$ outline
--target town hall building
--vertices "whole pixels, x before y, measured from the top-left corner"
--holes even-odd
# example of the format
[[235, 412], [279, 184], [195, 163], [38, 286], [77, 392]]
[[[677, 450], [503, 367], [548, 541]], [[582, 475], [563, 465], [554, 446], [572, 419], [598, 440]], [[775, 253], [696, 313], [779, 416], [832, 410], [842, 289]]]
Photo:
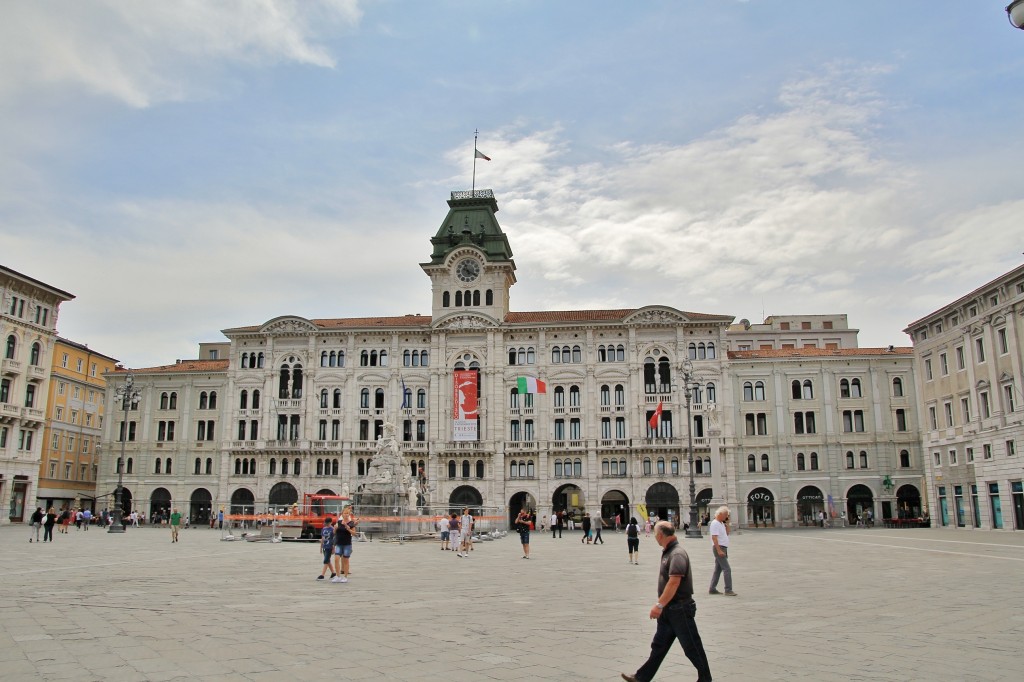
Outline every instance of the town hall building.
[[[124, 405], [108, 390], [99, 490], [112, 491], [123, 476], [125, 508], [156, 514], [175, 505], [201, 523], [221, 508], [243, 514], [286, 508], [308, 492], [344, 493], [360, 488], [386, 423], [393, 424], [411, 477], [423, 470], [429, 492], [421, 510], [432, 514], [464, 506], [495, 509], [512, 517], [524, 506], [543, 516], [558, 510], [626, 518], [643, 513], [687, 521], [692, 457], [695, 498], [701, 514], [728, 503], [741, 526], [789, 526], [815, 523], [821, 511], [832, 517], [917, 518], [926, 512], [913, 354], [909, 347], [860, 348], [844, 314], [773, 316], [756, 325], [729, 315], [695, 311], [695, 302], [608, 310], [518, 311], [511, 305], [517, 270], [509, 241], [497, 219], [498, 206], [492, 191], [452, 192], [448, 213], [432, 238], [429, 260], [419, 265], [430, 280], [431, 307], [427, 315], [308, 319], [286, 314], [263, 323], [223, 330], [226, 341], [200, 344], [200, 358], [131, 371], [140, 400]], [[128, 369], [108, 373], [111, 389], [124, 384]]]

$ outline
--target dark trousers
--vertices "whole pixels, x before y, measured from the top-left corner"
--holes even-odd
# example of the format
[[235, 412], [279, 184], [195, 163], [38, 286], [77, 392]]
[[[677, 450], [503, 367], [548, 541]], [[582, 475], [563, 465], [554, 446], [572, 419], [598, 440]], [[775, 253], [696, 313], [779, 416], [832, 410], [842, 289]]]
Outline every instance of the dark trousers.
[[666, 607], [657, 621], [657, 629], [651, 644], [651, 653], [649, 658], [636, 673], [637, 678], [643, 682], [653, 680], [663, 660], [670, 650], [674, 640], [678, 639], [686, 656], [698, 671], [698, 682], [711, 682], [712, 678], [709, 665], [695, 621], [696, 605], [692, 600], [686, 604], [674, 603]]
[[52, 542], [53, 536], [53, 525], [43, 525], [44, 531], [43, 540], [44, 542], [48, 541]]
[[[558, 537], [561, 538], [562, 536], [563, 525], [561, 523], [557, 524], [556, 529], [558, 533]], [[553, 531], [553, 535], [554, 537], [554, 533]]]

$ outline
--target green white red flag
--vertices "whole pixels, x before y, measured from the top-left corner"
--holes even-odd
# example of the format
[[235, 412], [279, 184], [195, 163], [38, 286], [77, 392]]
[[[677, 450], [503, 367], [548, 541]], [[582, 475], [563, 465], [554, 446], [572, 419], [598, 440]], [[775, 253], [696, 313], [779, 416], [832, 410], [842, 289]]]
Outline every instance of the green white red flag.
[[517, 378], [518, 394], [546, 394], [546, 382], [533, 377], [521, 376]]

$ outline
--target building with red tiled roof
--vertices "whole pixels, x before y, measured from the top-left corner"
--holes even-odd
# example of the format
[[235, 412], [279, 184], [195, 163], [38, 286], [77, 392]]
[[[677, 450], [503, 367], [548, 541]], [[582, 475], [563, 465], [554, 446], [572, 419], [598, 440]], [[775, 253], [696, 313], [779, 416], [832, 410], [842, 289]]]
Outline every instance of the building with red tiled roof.
[[[368, 485], [379, 438], [393, 426], [409, 482], [426, 473], [416, 502], [429, 513], [468, 506], [514, 516], [524, 505], [544, 516], [557, 509], [572, 514], [641, 515], [643, 509], [662, 518], [689, 518], [691, 456], [694, 510], [702, 515], [721, 503], [735, 505], [740, 525], [792, 525], [806, 522], [823, 509], [892, 515], [921, 506], [908, 487], [900, 497], [891, 483], [914, 487], [920, 480], [920, 454], [914, 447], [912, 358], [906, 349], [860, 349], [844, 315], [772, 317], [762, 325], [734, 324], [734, 316], [654, 304], [636, 308], [514, 312], [510, 302], [517, 271], [507, 237], [496, 220], [497, 204], [490, 190], [452, 194], [447, 214], [431, 240], [430, 259], [419, 265], [430, 281], [430, 313], [399, 316], [307, 319], [291, 315], [223, 330], [226, 341], [201, 345], [199, 359], [132, 371], [142, 399], [129, 415], [138, 436], [126, 443], [126, 485], [132, 505], [152, 513], [176, 504], [200, 520], [217, 509], [250, 510], [285, 509], [308, 491], [356, 492]], [[111, 423], [107, 439], [112, 448], [122, 427]], [[116, 480], [116, 468], [106, 467], [107, 482]]]

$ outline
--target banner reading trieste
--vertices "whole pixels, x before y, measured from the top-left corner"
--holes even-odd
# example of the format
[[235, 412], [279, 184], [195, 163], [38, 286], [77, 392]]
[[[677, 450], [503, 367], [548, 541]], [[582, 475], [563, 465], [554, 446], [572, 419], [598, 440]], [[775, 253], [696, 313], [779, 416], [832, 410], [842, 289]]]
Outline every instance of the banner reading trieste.
[[453, 441], [478, 441], [478, 415], [477, 388], [478, 374], [476, 370], [455, 370], [454, 374], [453, 397]]

